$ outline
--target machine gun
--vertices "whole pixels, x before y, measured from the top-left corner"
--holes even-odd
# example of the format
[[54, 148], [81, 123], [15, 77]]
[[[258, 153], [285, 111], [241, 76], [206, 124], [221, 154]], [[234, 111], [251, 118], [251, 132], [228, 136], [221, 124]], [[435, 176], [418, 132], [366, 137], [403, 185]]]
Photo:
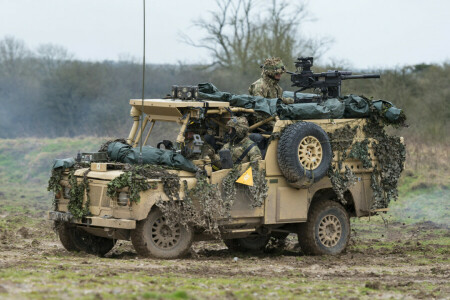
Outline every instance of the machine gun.
[[297, 93], [309, 89], [320, 89], [322, 96], [319, 100], [325, 100], [329, 98], [335, 98], [340, 97], [341, 91], [341, 84], [342, 80], [353, 79], [380, 78], [380, 74], [374, 74], [352, 75], [352, 72], [346, 71], [330, 71], [319, 73], [314, 73], [310, 70], [313, 65], [313, 57], [305, 57], [303, 58], [298, 58], [296, 62], [295, 61], [296, 72], [286, 72], [292, 75], [291, 76], [292, 86], [300, 87], [300, 89], [294, 92], [294, 100], [296, 103], [301, 102], [307, 102], [297, 97]]

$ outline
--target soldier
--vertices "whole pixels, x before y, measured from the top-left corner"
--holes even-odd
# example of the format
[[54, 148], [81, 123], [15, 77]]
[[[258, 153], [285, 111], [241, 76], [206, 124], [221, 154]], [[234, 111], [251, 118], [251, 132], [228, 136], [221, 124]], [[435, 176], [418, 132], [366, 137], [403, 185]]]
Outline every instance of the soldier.
[[234, 164], [237, 164], [249, 162], [252, 162], [263, 159], [260, 150], [254, 142], [248, 137], [249, 128], [247, 119], [244, 117], [233, 117], [228, 121], [226, 125], [229, 130], [230, 137], [230, 141], [224, 145], [222, 149], [229, 149], [231, 153], [232, 159]]
[[291, 98], [284, 98], [282, 89], [278, 83], [281, 78], [282, 74], [286, 71], [282, 59], [275, 57], [265, 59], [262, 70], [261, 78], [254, 82], [249, 88], [249, 94], [253, 96], [260, 96], [266, 98], [280, 98], [286, 104], [291, 104], [295, 101]]

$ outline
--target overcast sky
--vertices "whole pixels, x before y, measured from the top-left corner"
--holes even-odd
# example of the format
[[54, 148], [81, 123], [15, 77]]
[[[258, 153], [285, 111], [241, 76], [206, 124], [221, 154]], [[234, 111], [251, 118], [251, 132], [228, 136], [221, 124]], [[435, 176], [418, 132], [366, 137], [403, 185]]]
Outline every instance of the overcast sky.
[[[310, 0], [307, 8], [316, 21], [305, 24], [302, 31], [311, 36], [328, 36], [336, 40], [321, 62], [327, 62], [330, 58], [349, 61], [354, 68], [372, 68], [400, 66], [410, 64], [450, 61], [450, 0]], [[142, 57], [142, 0], [0, 0], [0, 39], [7, 35], [21, 39], [32, 49], [43, 43], [52, 43], [66, 47], [77, 59], [100, 60], [117, 60], [121, 54]], [[216, 8], [214, 0], [147, 0], [147, 61], [154, 63], [175, 63], [181, 61], [186, 63], [208, 61], [208, 52], [179, 42], [182, 31], [196, 41], [202, 37], [202, 32], [191, 26], [192, 21], [200, 17], [207, 17], [207, 11]]]

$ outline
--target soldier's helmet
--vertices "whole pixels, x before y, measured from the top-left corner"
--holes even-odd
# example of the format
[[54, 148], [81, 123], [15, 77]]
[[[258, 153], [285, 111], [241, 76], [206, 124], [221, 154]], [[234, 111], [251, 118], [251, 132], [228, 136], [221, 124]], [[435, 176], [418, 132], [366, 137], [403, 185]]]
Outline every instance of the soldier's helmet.
[[285, 66], [284, 65], [281, 59], [277, 57], [270, 57], [272, 58], [267, 58], [264, 62], [262, 66], [263, 71], [262, 72], [263, 75], [266, 75], [270, 77], [274, 77], [277, 74], [281, 74], [285, 72], [286, 72]]
[[236, 137], [240, 139], [244, 138], [247, 134], [249, 130], [248, 120], [244, 117], [233, 117], [226, 123], [227, 128], [233, 128], [236, 132]]

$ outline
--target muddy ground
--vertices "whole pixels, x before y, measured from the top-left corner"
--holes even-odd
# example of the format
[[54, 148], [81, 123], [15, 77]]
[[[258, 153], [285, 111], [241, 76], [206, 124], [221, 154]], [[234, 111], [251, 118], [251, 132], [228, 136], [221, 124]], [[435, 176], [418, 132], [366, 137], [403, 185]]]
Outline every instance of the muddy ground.
[[[130, 242], [120, 241], [111, 252], [102, 258], [82, 253], [70, 253], [63, 249], [52, 229], [50, 223], [43, 220], [19, 228], [3, 229], [0, 233], [0, 299], [26, 298], [101, 299], [119, 298], [124, 299], [192, 298], [209, 299], [223, 298], [234, 299], [286, 298], [359, 299], [380, 298], [409, 299], [450, 299], [450, 264], [449, 260], [450, 246], [450, 231], [447, 225], [425, 222], [407, 225], [403, 223], [384, 223], [381, 218], [352, 220], [352, 237], [347, 252], [337, 256], [312, 257], [303, 255], [296, 244], [296, 236], [290, 235], [284, 249], [268, 249], [265, 253], [255, 254], [230, 253], [220, 241], [196, 242], [188, 258], [168, 261], [138, 258]], [[17, 224], [17, 217], [27, 224], [23, 216], [2, 216], [4, 222]]]

